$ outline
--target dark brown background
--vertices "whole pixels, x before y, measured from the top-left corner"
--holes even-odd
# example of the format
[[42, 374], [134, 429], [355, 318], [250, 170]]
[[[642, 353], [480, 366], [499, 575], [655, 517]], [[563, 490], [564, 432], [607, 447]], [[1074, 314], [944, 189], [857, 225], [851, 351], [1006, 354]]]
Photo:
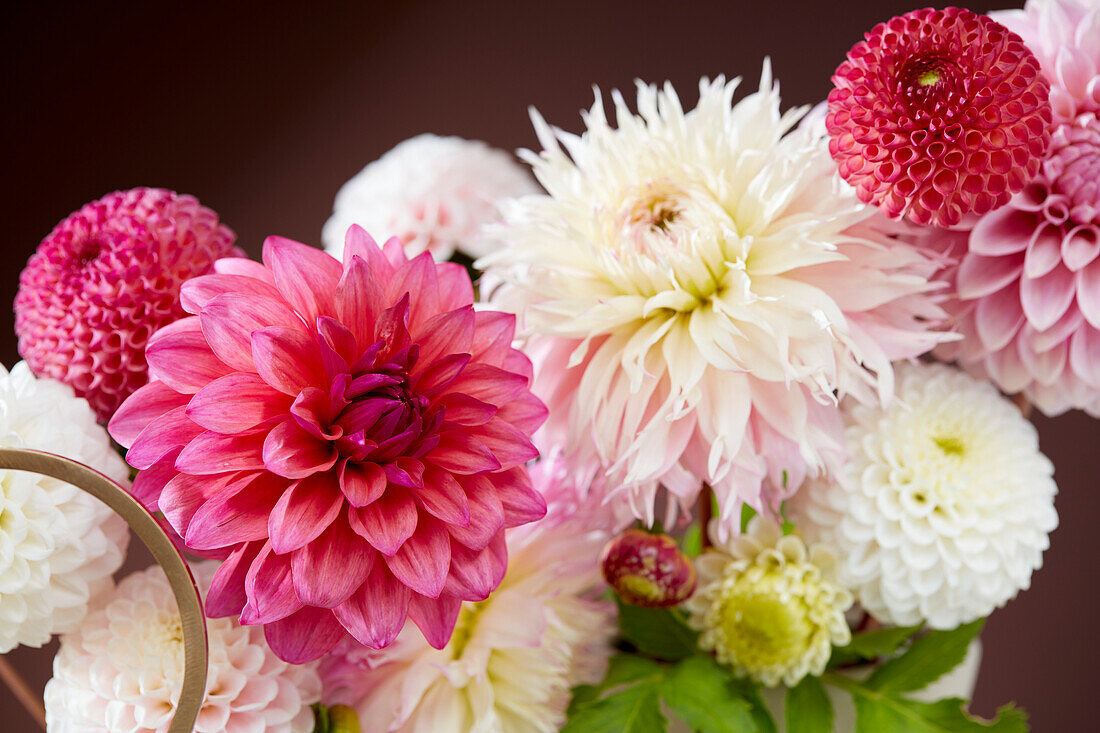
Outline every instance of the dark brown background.
[[[536, 145], [525, 108], [535, 104], [551, 122], [576, 131], [579, 109], [591, 104], [591, 84], [629, 89], [635, 78], [672, 81], [690, 106], [700, 75], [743, 75], [754, 88], [763, 56], [770, 53], [788, 105], [817, 102], [827, 94], [831, 72], [847, 50], [874, 23], [915, 7], [918, 0], [850, 0], [842, 4], [785, 0], [644, 3], [634, 1], [429, 3], [405, 2], [294, 7], [142, 2], [20, 4], [0, 11], [0, 56], [2, 60], [2, 242], [0, 254], [0, 358], [9, 367], [17, 359], [10, 309], [20, 268], [44, 235], [67, 213], [111, 190], [149, 184], [195, 194], [238, 232], [240, 245], [257, 256], [263, 236], [276, 233], [316, 244], [338, 185], [401, 139], [426, 131], [483, 139], [507, 149]], [[1057, 465], [1061, 525], [1031, 590], [993, 616], [984, 635], [986, 650], [974, 708], [984, 714], [1012, 698], [1029, 710], [1037, 732], [1094, 730], [1097, 639], [1094, 546], [1100, 499], [1093, 481], [1100, 464], [1100, 424], [1077, 412], [1054, 420], [1038, 418], [1044, 449]], [[11, 655], [19, 669], [39, 687], [49, 676], [50, 650], [18, 650]], [[13, 733], [35, 730], [6, 690], [0, 689], [0, 729]], [[148, 556], [132, 554], [131, 566], [145, 565]]]

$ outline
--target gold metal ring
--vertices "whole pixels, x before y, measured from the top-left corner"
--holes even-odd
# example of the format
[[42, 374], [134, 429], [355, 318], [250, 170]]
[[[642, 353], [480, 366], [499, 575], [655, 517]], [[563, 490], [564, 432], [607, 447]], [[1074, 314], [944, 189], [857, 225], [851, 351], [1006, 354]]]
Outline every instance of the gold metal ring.
[[151, 552], [166, 575], [176, 600], [182, 625], [185, 659], [184, 681], [168, 733], [191, 733], [204, 700], [208, 662], [207, 636], [201, 597], [186, 562], [168, 536], [149, 512], [121, 486], [97, 471], [70, 459], [37, 450], [0, 448], [0, 469], [22, 470], [47, 476], [69, 483], [99, 499], [125, 520]]

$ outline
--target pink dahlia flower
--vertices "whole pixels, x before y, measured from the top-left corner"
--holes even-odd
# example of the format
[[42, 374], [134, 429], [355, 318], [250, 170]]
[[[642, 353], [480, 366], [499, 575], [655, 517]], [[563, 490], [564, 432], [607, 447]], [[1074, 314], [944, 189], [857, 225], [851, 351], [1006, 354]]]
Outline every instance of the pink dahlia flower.
[[1035, 175], [1049, 140], [1051, 117], [1048, 82], [1041, 75], [1039, 62], [1019, 37], [988, 17], [951, 6], [941, 11], [926, 7], [877, 25], [852, 49], [833, 77], [835, 87], [828, 97], [830, 149], [844, 179], [855, 186], [862, 201], [875, 204], [895, 219], [905, 216], [918, 224], [957, 225], [967, 213], [982, 214], [1003, 205]]
[[15, 323], [19, 352], [35, 373], [70, 384], [78, 394], [89, 401], [101, 421], [107, 421], [124, 399], [148, 381], [144, 347], [153, 332], [185, 315], [179, 301], [180, 284], [187, 279], [210, 271], [215, 260], [232, 254], [235, 234], [193, 197], [161, 189], [139, 188], [111, 194], [86, 205], [61, 222], [41, 243], [20, 276], [20, 286], [15, 302]]
[[1028, 0], [1023, 9], [1006, 10], [989, 13], [992, 18], [1020, 36], [1039, 60], [1044, 74], [1051, 85], [1050, 99], [1056, 121], [1063, 122], [1071, 121], [1082, 113], [1100, 113], [1100, 6], [1093, 0]]
[[933, 246], [961, 257], [959, 266], [947, 268], [940, 277], [954, 285], [958, 299], [950, 305], [964, 340], [941, 348], [936, 353], [947, 360], [957, 359], [970, 370], [989, 376], [1007, 393], [1021, 392], [1047, 416], [1078, 407], [1100, 417], [1100, 161], [1100, 121], [1090, 113], [1055, 129], [1052, 148], [1038, 176], [1006, 206], [981, 218], [967, 237], [966, 233], [929, 233]]
[[267, 640], [281, 658], [295, 663], [320, 657], [349, 633], [367, 647], [382, 648], [394, 640], [408, 616], [436, 648], [448, 643], [462, 600], [482, 600], [501, 582], [507, 562], [503, 530], [542, 517], [546, 503], [532, 487], [524, 464], [538, 454], [527, 437], [545, 420], [545, 406], [529, 392], [531, 362], [512, 347], [513, 316], [472, 309], [472, 284], [461, 265], [434, 263], [429, 253], [408, 260], [396, 238], [380, 249], [361, 228], [348, 232], [343, 265], [322, 251], [278, 237], [265, 241], [262, 265], [243, 259], [220, 260], [214, 274], [190, 280], [182, 289], [183, 307], [192, 314], [153, 335], [147, 351], [152, 381], [128, 399], [109, 424], [114, 437], [129, 448], [128, 460], [141, 471], [133, 491], [148, 507], [160, 509], [190, 549], [227, 555], [208, 592], [207, 611], [212, 617], [239, 614], [244, 624], [264, 624]]

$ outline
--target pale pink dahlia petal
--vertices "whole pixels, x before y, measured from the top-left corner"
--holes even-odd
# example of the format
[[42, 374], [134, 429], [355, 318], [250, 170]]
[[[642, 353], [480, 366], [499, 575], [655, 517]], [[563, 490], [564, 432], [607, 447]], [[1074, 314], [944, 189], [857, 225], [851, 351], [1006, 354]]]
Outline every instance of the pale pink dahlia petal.
[[1020, 37], [988, 17], [951, 6], [943, 10], [928, 8], [898, 16], [875, 27], [852, 49], [833, 77], [834, 87], [829, 96], [830, 152], [838, 163], [841, 176], [856, 188], [862, 201], [875, 204], [893, 218], [907, 217], [918, 224], [957, 225], [967, 214], [982, 214], [1006, 204], [1035, 174], [1049, 141], [1051, 114], [1048, 86], [1037, 60]]
[[942, 359], [955, 360], [970, 370], [991, 378], [1007, 393], [1021, 392], [1045, 414], [1054, 415], [1076, 407], [1100, 415], [1100, 378], [1091, 347], [1100, 341], [1100, 139], [1100, 120], [1090, 113], [1055, 128], [1050, 151], [1035, 179], [1004, 208], [980, 218], [968, 232], [928, 232], [928, 247], [953, 254], [960, 263], [947, 267], [937, 276], [950, 286], [953, 297], [948, 303], [964, 341], [936, 352]]
[[181, 282], [209, 271], [216, 259], [233, 254], [235, 235], [193, 197], [159, 189], [140, 188], [111, 194], [87, 205], [61, 222], [41, 243], [20, 276], [20, 288], [15, 302], [16, 324], [20, 353], [36, 373], [71, 384], [80, 396], [86, 397], [101, 420], [107, 421], [123, 400], [147, 381], [145, 346], [153, 332], [185, 315], [179, 300]]
[[1091, 0], [1028, 0], [1023, 9], [992, 11], [989, 16], [1019, 35], [1039, 60], [1044, 75], [1051, 84], [1050, 98], [1056, 122], [1070, 122], [1081, 113], [1100, 113], [1100, 9]]
[[111, 427], [141, 472], [134, 491], [148, 507], [158, 507], [189, 549], [228, 558], [211, 585], [208, 609], [212, 615], [238, 615], [244, 624], [263, 624], [268, 641], [281, 658], [296, 662], [319, 657], [347, 635], [376, 649], [390, 644], [410, 618], [437, 648], [448, 643], [460, 602], [484, 599], [500, 582], [507, 563], [502, 531], [542, 517], [546, 503], [532, 487], [523, 464], [538, 455], [529, 437], [546, 416], [545, 407], [530, 394], [531, 363], [512, 348], [514, 317], [473, 311], [471, 281], [461, 266], [434, 263], [428, 254], [409, 260], [396, 240], [380, 248], [361, 229], [350, 230], [343, 264], [317, 249], [276, 237], [265, 242], [262, 264], [220, 259], [212, 273], [186, 283], [181, 301], [193, 315], [164, 328], [149, 341], [150, 382], [117, 411]]

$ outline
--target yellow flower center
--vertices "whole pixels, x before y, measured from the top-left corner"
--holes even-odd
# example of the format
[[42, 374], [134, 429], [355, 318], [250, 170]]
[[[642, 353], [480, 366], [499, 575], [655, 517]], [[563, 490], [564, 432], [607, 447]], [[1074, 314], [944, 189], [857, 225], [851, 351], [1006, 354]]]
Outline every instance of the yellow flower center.
[[725, 600], [720, 613], [720, 622], [728, 654], [746, 668], [755, 669], [785, 664], [802, 656], [810, 646], [816, 628], [808, 616], [808, 609], [801, 599], [791, 599], [785, 602], [777, 596], [741, 592], [734, 592]]
[[918, 78], [918, 83], [922, 86], [931, 86], [940, 82], [942, 77], [938, 69], [932, 68], [922, 73]]
[[949, 455], [962, 456], [965, 452], [965, 445], [961, 439], [957, 437], [948, 435], [938, 436], [933, 438], [934, 443], [942, 450], [944, 454]]

